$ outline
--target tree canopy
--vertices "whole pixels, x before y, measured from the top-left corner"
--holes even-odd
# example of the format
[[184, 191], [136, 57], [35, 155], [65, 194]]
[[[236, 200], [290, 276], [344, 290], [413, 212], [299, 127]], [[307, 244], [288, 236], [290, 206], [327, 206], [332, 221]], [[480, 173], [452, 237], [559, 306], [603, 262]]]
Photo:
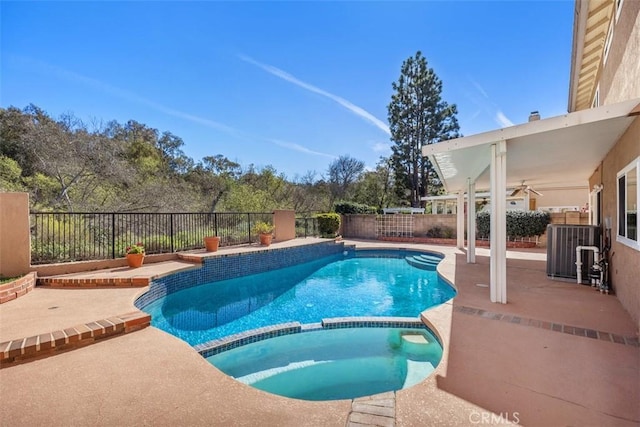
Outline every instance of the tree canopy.
[[213, 153], [197, 161], [184, 154], [184, 140], [168, 131], [160, 131], [131, 119], [123, 124], [115, 121], [90, 126], [71, 114], [65, 114], [54, 120], [42, 109], [32, 104], [21, 110], [15, 107], [0, 108], [0, 191], [25, 191], [30, 193], [31, 208], [35, 210], [125, 212], [145, 211], [158, 212], [271, 211], [275, 209], [293, 209], [297, 212], [333, 211], [336, 202], [353, 203], [378, 210], [407, 203], [418, 207], [422, 196], [438, 194], [442, 185], [428, 160], [422, 156], [422, 146], [459, 137], [456, 106], [441, 100], [442, 83], [420, 53], [402, 63], [400, 78], [391, 85], [395, 92], [388, 107], [392, 146], [392, 156], [381, 158], [375, 168], [367, 170], [363, 161], [343, 154], [329, 164], [324, 177], [311, 170], [292, 181], [272, 167], [243, 166], [220, 153]]
[[421, 196], [438, 194], [442, 185], [428, 159], [422, 156], [422, 147], [427, 144], [431, 144], [458, 137], [459, 126], [456, 117], [457, 109], [454, 104], [450, 105], [441, 98], [442, 83], [433, 70], [428, 67], [427, 61], [419, 51], [413, 56], [403, 62], [399, 79], [391, 85], [395, 92], [388, 107], [388, 116], [391, 134], [392, 146], [391, 166], [394, 172], [396, 194], [399, 198], [408, 200], [412, 207], [419, 207]]
[[[29, 191], [32, 209], [74, 212], [87, 211], [133, 212], [137, 211], [164, 212], [190, 211], [199, 212], [227, 211], [248, 212], [267, 212], [277, 209], [293, 209], [297, 212], [331, 211], [336, 199], [357, 197], [360, 202], [376, 206], [385, 198], [372, 191], [360, 191], [365, 163], [349, 156], [341, 156], [328, 167], [326, 178], [311, 170], [301, 177], [291, 180], [271, 166], [257, 167], [253, 165], [243, 166], [221, 154], [211, 154], [196, 162], [184, 153], [184, 140], [170, 132], [157, 130], [132, 119], [123, 124], [114, 121], [91, 127], [69, 113], [55, 119], [33, 104], [21, 110], [14, 107], [0, 108], [0, 191]], [[376, 172], [367, 172], [366, 181], [376, 180], [368, 175]]]

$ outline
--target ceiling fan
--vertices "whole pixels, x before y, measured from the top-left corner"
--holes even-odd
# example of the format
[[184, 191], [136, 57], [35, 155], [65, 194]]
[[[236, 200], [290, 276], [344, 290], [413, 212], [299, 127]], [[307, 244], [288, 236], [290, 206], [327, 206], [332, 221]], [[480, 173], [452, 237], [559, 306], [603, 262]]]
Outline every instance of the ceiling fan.
[[533, 193], [539, 196], [542, 196], [543, 194], [537, 191], [530, 186], [525, 184], [525, 181], [522, 181], [522, 184], [516, 187], [513, 191], [510, 196], [512, 197], [516, 195], [521, 192], [525, 193], [526, 194]]

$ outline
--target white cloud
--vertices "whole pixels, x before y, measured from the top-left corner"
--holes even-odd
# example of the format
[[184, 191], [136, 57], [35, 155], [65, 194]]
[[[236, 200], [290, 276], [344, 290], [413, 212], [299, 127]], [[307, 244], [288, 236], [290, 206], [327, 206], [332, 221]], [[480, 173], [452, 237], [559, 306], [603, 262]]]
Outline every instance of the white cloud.
[[507, 127], [514, 126], [514, 123], [506, 117], [502, 111], [498, 110], [495, 117], [495, 121], [502, 127]]
[[352, 103], [345, 99], [298, 79], [294, 76], [276, 67], [261, 63], [245, 55], [239, 54], [238, 57], [242, 60], [256, 66], [273, 75], [307, 90], [324, 96], [334, 101], [343, 107], [379, 128], [388, 135], [390, 135], [389, 126], [362, 108]]
[[321, 156], [331, 158], [333, 159], [338, 157], [337, 156], [330, 154], [314, 151], [308, 148], [298, 144], [279, 140], [273, 139], [269, 139], [267, 140], [277, 145], [291, 150], [313, 155]]

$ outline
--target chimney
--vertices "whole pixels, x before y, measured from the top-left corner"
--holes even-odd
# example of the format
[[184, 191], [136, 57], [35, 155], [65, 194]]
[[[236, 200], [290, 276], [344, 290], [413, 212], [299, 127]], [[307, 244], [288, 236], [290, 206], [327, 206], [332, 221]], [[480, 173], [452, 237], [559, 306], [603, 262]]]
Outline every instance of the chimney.
[[540, 120], [540, 115], [538, 111], [532, 111], [529, 116], [529, 117], [528, 121], [530, 122]]

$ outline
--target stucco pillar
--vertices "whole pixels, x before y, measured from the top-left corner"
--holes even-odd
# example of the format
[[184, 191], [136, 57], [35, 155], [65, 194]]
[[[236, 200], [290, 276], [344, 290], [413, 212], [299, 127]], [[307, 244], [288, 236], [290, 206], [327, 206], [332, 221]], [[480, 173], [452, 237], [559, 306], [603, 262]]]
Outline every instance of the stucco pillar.
[[456, 209], [457, 217], [456, 231], [457, 243], [457, 248], [462, 249], [464, 248], [464, 192], [459, 190], [457, 197], [457, 205]]
[[273, 223], [275, 227], [274, 240], [278, 241], [282, 241], [294, 239], [296, 237], [295, 222], [295, 210], [277, 210], [273, 212]]
[[476, 204], [475, 202], [476, 198], [475, 181], [468, 179], [467, 216], [467, 263], [475, 263], [476, 261], [476, 210]]
[[29, 197], [28, 193], [13, 193], [0, 193], [0, 277], [13, 277], [22, 275], [28, 273], [30, 269], [31, 254], [30, 247], [29, 208]]
[[506, 189], [506, 142], [502, 141], [491, 145], [490, 190], [491, 196], [490, 253], [490, 298], [492, 302], [503, 303], [507, 303], [506, 284], [506, 199], [505, 195]]

